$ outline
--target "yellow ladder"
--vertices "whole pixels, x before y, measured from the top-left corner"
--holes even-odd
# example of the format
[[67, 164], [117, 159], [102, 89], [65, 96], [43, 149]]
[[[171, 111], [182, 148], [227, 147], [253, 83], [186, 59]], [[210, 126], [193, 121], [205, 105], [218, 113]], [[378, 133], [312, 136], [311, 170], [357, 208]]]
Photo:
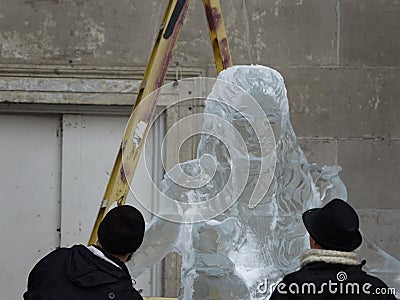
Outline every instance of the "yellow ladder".
[[[129, 191], [129, 186], [132, 180], [156, 107], [158, 99], [158, 94], [153, 92], [162, 86], [182, 26], [189, 6], [190, 0], [170, 0], [166, 10], [154, 45], [147, 66], [135, 103], [120, 146], [104, 196], [101, 202], [99, 211], [89, 240], [89, 244], [94, 244], [97, 240], [97, 233], [99, 224], [111, 206], [116, 201], [118, 206], [124, 204]], [[217, 71], [218, 73], [232, 65], [221, 8], [219, 0], [203, 0], [204, 7], [209, 28], [209, 32], [215, 60]], [[135, 144], [132, 137], [140, 131], [141, 136], [140, 143]], [[144, 98], [146, 98], [146, 105], [139, 105]], [[145, 130], [142, 124], [146, 124]]]

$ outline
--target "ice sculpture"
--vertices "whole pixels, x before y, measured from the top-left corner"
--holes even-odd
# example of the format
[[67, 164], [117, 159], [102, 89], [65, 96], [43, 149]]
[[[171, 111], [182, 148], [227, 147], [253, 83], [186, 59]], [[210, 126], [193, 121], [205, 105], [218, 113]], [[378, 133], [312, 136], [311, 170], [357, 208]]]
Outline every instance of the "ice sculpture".
[[[175, 166], [166, 176], [162, 183], [162, 189], [165, 195], [182, 203], [199, 203], [220, 193], [221, 189], [225, 188], [222, 198], [207, 209], [211, 210], [223, 208], [223, 212], [211, 219], [202, 222], [182, 223], [171, 221], [171, 214], [180, 214], [183, 221], [188, 211], [164, 206], [160, 214], [167, 218], [154, 217], [148, 226], [143, 244], [134, 257], [133, 276], [137, 275], [160, 260], [173, 250], [182, 255], [181, 289], [180, 299], [265, 299], [269, 292], [266, 286], [279, 280], [283, 275], [296, 269], [299, 265], [300, 254], [308, 247], [308, 238], [301, 220], [302, 213], [309, 208], [316, 207], [335, 197], [347, 198], [346, 188], [338, 175], [340, 167], [310, 165], [298, 144], [290, 120], [288, 100], [283, 78], [277, 71], [263, 66], [234, 66], [221, 73], [205, 103], [204, 132], [208, 133], [201, 136], [196, 159]], [[206, 184], [192, 188], [188, 185], [180, 185], [171, 177], [188, 175], [194, 177], [203, 172], [207, 173], [207, 165], [201, 159], [208, 156], [214, 162], [212, 179]], [[243, 191], [236, 201], [224, 207], [224, 199], [235, 192], [238, 173], [233, 175], [233, 184], [228, 182], [232, 176], [233, 155], [239, 162], [239, 171], [246, 168], [248, 175]], [[239, 132], [245, 144], [245, 149], [238, 140], [234, 142], [235, 148], [230, 149], [217, 137], [226, 134], [215, 117], [225, 120]], [[259, 119], [261, 111], [267, 116], [274, 135], [272, 152], [271, 143], [267, 143], [268, 153], [263, 152], [256, 126], [267, 126]], [[251, 202], [257, 182], [261, 177], [260, 172], [267, 174], [262, 197], [253, 208]], [[258, 110], [246, 105], [244, 99], [250, 96], [259, 105]], [[275, 169], [262, 170], [264, 160], [274, 160]], [[248, 170], [242, 163], [245, 151], [248, 156]], [[196, 211], [206, 217], [209, 211]]]

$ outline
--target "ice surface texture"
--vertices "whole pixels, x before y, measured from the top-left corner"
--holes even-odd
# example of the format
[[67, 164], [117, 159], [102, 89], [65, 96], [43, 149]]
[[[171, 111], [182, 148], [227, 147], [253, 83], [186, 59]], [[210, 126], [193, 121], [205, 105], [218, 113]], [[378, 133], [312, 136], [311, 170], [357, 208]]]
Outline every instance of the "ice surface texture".
[[[341, 169], [337, 166], [322, 166], [308, 163], [302, 150], [298, 145], [290, 120], [288, 99], [283, 78], [276, 70], [263, 66], [234, 66], [220, 73], [214, 86], [205, 103], [204, 131], [197, 150], [197, 159], [177, 165], [168, 173], [162, 183], [162, 189], [166, 196], [183, 203], [203, 203], [218, 194], [218, 199], [202, 210], [190, 211], [162, 206], [160, 215], [182, 214], [182, 221], [185, 214], [192, 216], [201, 215], [206, 221], [189, 223], [172, 222], [155, 216], [148, 226], [143, 244], [134, 257], [133, 275], [138, 275], [174, 250], [182, 255], [181, 289], [180, 298], [205, 300], [217, 297], [224, 299], [264, 299], [270, 292], [262, 283], [274, 283], [284, 275], [298, 268], [301, 254], [308, 247], [308, 237], [301, 220], [302, 213], [309, 208], [317, 207], [336, 197], [347, 199], [346, 189], [338, 174]], [[195, 177], [207, 173], [208, 162], [200, 160], [206, 157], [211, 158], [211, 180], [194, 188], [177, 184], [173, 174], [184, 174]], [[218, 117], [227, 122], [241, 135], [246, 147], [220, 123]], [[243, 180], [242, 173], [247, 173], [243, 191], [238, 192], [237, 187]], [[227, 146], [218, 136], [223, 136], [233, 142]], [[223, 210], [221, 214], [209, 219], [213, 212]], [[230, 198], [237, 194], [238, 199], [234, 201]], [[250, 97], [258, 105], [251, 105]], [[275, 168], [262, 168], [273, 164]]]

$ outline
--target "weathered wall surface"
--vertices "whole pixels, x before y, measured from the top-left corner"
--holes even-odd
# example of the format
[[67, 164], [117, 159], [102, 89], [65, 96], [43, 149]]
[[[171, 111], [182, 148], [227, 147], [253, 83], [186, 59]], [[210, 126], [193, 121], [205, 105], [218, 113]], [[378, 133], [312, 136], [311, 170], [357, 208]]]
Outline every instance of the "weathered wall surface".
[[[398, 181], [400, 177], [400, 84], [400, 0], [221, 0], [234, 64], [265, 64], [278, 69], [286, 79], [294, 128], [310, 161], [322, 164], [339, 163], [343, 168], [342, 174], [349, 191], [349, 201], [360, 211], [364, 233], [374, 242], [399, 258], [400, 192]], [[79, 79], [90, 77], [96, 92], [107, 93], [108, 85], [113, 84], [113, 90], [132, 76], [138, 77], [146, 64], [147, 58], [167, 1], [100, 0], [96, 1], [72, 0], [0, 0], [0, 101], [18, 102], [20, 98], [10, 92], [9, 82], [20, 76], [45, 77], [49, 80], [78, 80], [82, 90], [86, 85]], [[215, 76], [213, 61], [201, 0], [192, 2], [173, 60], [181, 69]], [[126, 98], [111, 97], [97, 100], [102, 104], [126, 104]], [[29, 98], [31, 102], [55, 100], [52, 95]], [[90, 99], [75, 97], [73, 101], [90, 103]], [[31, 91], [23, 84], [18, 89]], [[46, 70], [45, 75], [40, 75], [40, 67]], [[118, 80], [110, 83], [104, 79]]]

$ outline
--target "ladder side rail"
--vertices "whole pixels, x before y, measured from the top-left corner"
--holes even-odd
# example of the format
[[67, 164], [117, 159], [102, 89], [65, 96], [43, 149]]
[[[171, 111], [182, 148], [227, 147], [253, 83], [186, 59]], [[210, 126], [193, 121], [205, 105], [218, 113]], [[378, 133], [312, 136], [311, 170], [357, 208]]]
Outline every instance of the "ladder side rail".
[[[115, 201], [119, 205], [124, 204], [129, 191], [129, 186], [131, 182], [148, 132], [150, 128], [151, 123], [156, 107], [158, 99], [158, 93], [154, 92], [163, 84], [169, 64], [189, 6], [190, 0], [170, 0], [164, 15], [157, 38], [153, 47], [140, 89], [138, 93], [132, 113], [126, 128], [124, 134], [107, 186], [105, 193], [103, 197], [89, 241], [89, 245], [97, 242], [97, 231], [101, 221], [111, 206]], [[138, 126], [146, 126], [144, 132], [140, 132], [142, 136], [139, 144], [135, 145], [132, 140]], [[141, 104], [144, 99], [146, 103]]]

